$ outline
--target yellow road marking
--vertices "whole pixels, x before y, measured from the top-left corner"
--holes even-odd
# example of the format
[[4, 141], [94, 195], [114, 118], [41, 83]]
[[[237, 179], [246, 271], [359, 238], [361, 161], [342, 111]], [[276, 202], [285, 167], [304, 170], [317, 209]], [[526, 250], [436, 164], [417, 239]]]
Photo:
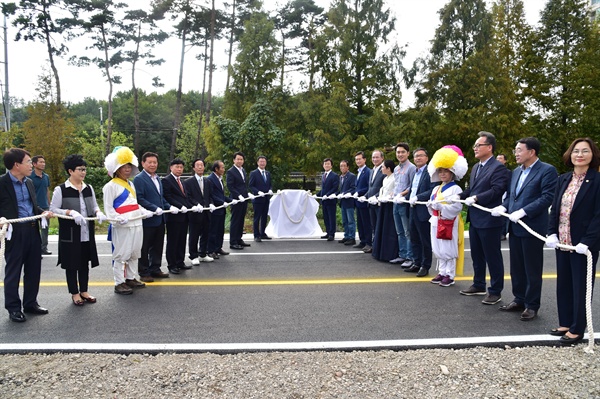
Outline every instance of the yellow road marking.
[[[406, 277], [398, 278], [345, 278], [341, 279], [337, 278], [290, 280], [231, 280], [209, 281], [157, 281], [153, 283], [147, 283], [148, 286], [239, 286], [292, 285], [331, 285], [354, 284], [375, 284], [398, 283], [410, 283], [414, 282], [429, 283], [429, 278]], [[62, 287], [66, 286], [66, 282], [58, 281], [48, 281], [39, 283], [41, 287]], [[96, 282], [90, 281], [89, 286], [113, 286], [115, 282], [104, 281]], [[472, 281], [472, 276], [464, 276], [462, 277], [456, 277], [454, 281]], [[542, 279], [557, 279], [557, 274], [544, 274]], [[510, 280], [510, 276], [505, 276], [505, 280]], [[595, 276], [600, 278], [600, 272]]]

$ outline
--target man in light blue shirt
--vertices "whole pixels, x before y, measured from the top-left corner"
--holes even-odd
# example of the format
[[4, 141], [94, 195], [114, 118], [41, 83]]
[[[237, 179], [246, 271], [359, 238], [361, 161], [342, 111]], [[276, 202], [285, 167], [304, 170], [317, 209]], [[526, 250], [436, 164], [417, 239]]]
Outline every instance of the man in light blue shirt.
[[[38, 206], [44, 210], [49, 210], [49, 192], [50, 180], [48, 175], [44, 172], [46, 165], [45, 158], [41, 155], [37, 155], [31, 158], [33, 167], [33, 170], [30, 176], [33, 182], [35, 189], [37, 202]], [[48, 227], [44, 228], [41, 228], [41, 247], [42, 255], [50, 255], [53, 253], [48, 250]]]
[[[413, 264], [413, 257], [410, 239], [410, 228], [409, 224], [410, 210], [409, 204], [405, 203], [394, 203], [393, 212], [399, 247], [399, 253], [397, 258], [390, 260], [390, 263], [399, 264], [404, 268], [410, 268]], [[413, 178], [416, 172], [416, 167], [408, 159], [410, 153], [408, 144], [404, 142], [400, 142], [395, 146], [396, 154], [399, 164], [395, 167], [394, 172], [395, 185], [394, 192], [395, 197], [400, 196], [405, 197], [409, 194]]]

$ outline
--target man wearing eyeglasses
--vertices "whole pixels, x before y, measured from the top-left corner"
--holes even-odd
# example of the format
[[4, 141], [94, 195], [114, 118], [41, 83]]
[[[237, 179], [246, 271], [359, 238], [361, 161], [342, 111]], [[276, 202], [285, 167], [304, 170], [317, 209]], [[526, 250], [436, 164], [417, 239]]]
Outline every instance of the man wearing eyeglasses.
[[[33, 221], [12, 223], [12, 230], [7, 236], [5, 251], [5, 266], [4, 289], [5, 307], [9, 313], [9, 319], [15, 322], [25, 322], [27, 317], [22, 313], [39, 314], [47, 314], [48, 310], [40, 306], [37, 301], [39, 289], [41, 270], [41, 240], [39, 230], [39, 219]], [[0, 177], [0, 216], [9, 219], [21, 219], [39, 215], [49, 218], [53, 216], [52, 212], [45, 211], [38, 206], [33, 182], [28, 177], [32, 172], [32, 162], [29, 152], [22, 149], [13, 148], [6, 151], [3, 156], [4, 164], [8, 172]], [[19, 295], [19, 286], [21, 275], [23, 273], [23, 302]]]
[[552, 203], [557, 182], [558, 174], [556, 168], [538, 159], [541, 144], [535, 137], [529, 137], [518, 140], [514, 152], [516, 161], [519, 166], [513, 172], [506, 198], [502, 205], [495, 207], [490, 215], [499, 217], [501, 213], [509, 213], [510, 273], [514, 298], [512, 302], [499, 308], [503, 312], [522, 312], [519, 320], [526, 321], [533, 320], [537, 315], [540, 305], [542, 284], [543, 262], [543, 250], [544, 242], [533, 236], [517, 222], [521, 220], [540, 235], [545, 235], [548, 224], [548, 209]]
[[[488, 132], [481, 131], [473, 147], [475, 157], [480, 161], [475, 164], [471, 171], [469, 185], [460, 196], [469, 207], [467, 213], [467, 221], [470, 222], [469, 233], [470, 246], [474, 272], [473, 284], [467, 289], [460, 291], [462, 295], [470, 296], [485, 295], [482, 304], [493, 305], [500, 301], [504, 283], [504, 269], [501, 248], [502, 219], [491, 216], [489, 212], [470, 206], [475, 203], [490, 209], [501, 205], [502, 197], [508, 186], [510, 171], [495, 158], [493, 154], [496, 144], [495, 136]], [[490, 287], [486, 292], [486, 264], [489, 269], [490, 279]]]

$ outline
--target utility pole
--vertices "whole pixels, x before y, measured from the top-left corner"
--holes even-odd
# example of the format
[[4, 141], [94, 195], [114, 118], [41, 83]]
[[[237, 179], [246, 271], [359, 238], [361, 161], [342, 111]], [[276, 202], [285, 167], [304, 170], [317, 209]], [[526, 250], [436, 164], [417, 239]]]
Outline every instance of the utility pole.
[[100, 138], [103, 139], [103, 111], [102, 107], [99, 107], [100, 115], [100, 134], [101, 132]]
[[4, 16], [4, 25], [3, 29], [4, 33], [4, 62], [5, 80], [4, 109], [4, 127], [7, 132], [10, 130], [10, 106], [9, 87], [8, 64], [8, 44], [7, 27], [7, 23], [6, 16]]

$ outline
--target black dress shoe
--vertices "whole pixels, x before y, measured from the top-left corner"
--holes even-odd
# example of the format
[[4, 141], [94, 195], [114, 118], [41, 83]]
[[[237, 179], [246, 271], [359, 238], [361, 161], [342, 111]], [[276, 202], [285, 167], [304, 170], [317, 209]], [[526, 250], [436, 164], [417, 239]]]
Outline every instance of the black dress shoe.
[[356, 240], [354, 239], [350, 239], [348, 240], [343, 244], [349, 246], [354, 246], [356, 244]]
[[207, 255], [214, 259], [220, 259], [220, 257], [218, 253], [213, 252], [211, 253], [210, 253]]
[[532, 309], [528, 309], [528, 308], [524, 310], [520, 317], [520, 320], [523, 321], [530, 321], [534, 319], [537, 315], [537, 311]]
[[25, 313], [34, 314], [44, 315], [42, 314], [47, 314], [49, 313], [48, 309], [41, 307], [38, 305], [37, 305], [33, 307], [28, 307], [23, 309], [24, 314]]
[[417, 272], [416, 277], [424, 277], [428, 275], [429, 274], [429, 270], [424, 267], [420, 267], [419, 271]]
[[416, 265], [413, 264], [413, 265], [403, 270], [405, 271], [403, 272], [416, 273], [420, 270], [420, 266]]
[[243, 246], [238, 244], [233, 244], [235, 245], [230, 245], [231, 250], [232, 249], [239, 250], [243, 250], [244, 248]]
[[326, 234], [320, 237], [322, 239], [327, 239], [329, 236]]
[[245, 241], [240, 241], [238, 245], [240, 245], [244, 247], [250, 247], [251, 245], [251, 244], [243, 242]]
[[563, 336], [570, 330], [560, 330], [557, 328], [553, 328], [555, 329], [550, 330], [549, 334], [555, 336]]
[[327, 241], [334, 241], [334, 236], [329, 236], [327, 239]]
[[158, 272], [152, 273], [151, 272], [151, 276], [155, 278], [169, 278], [169, 274], [161, 271]]
[[576, 337], [569, 337], [566, 335], [562, 336], [559, 340], [560, 343], [566, 345], [574, 344], [582, 340], [583, 338], [583, 334], [581, 334]]
[[352, 246], [352, 248], [355, 248], [362, 249], [367, 245], [360, 243], [358, 243]]
[[181, 270], [178, 268], [169, 268], [169, 272], [173, 274], [181, 274]]
[[229, 255], [230, 253], [225, 251], [221, 248], [222, 249], [218, 249], [220, 250], [216, 252], [217, 254], [222, 255]]
[[271, 240], [272, 238], [266, 235], [259, 237], [264, 240], [266, 239], [267, 240]]
[[9, 313], [9, 318], [11, 321], [18, 322], [25, 322], [26, 320], [26, 318], [22, 311], [12, 311], [10, 312]]
[[342, 239], [337, 241], [339, 242], [337, 243], [343, 244], [347, 241], [349, 240], [345, 238]]
[[368, 245], [367, 244], [364, 248], [363, 246], [363, 252], [366, 253], [372, 253], [372, 247]]
[[52, 253], [51, 251], [47, 250], [42, 250], [42, 255], [51, 255]]
[[525, 307], [521, 304], [517, 303], [513, 301], [506, 305], [504, 305], [499, 307], [499, 310], [504, 311], [510, 312], [523, 311], [525, 310]]
[[255, 237], [254, 240], [256, 242], [262, 242], [262, 239], [259, 237]]
[[192, 266], [190, 266], [183, 264], [184, 265], [180, 265], [178, 268], [181, 270], [187, 270], [192, 269]]

